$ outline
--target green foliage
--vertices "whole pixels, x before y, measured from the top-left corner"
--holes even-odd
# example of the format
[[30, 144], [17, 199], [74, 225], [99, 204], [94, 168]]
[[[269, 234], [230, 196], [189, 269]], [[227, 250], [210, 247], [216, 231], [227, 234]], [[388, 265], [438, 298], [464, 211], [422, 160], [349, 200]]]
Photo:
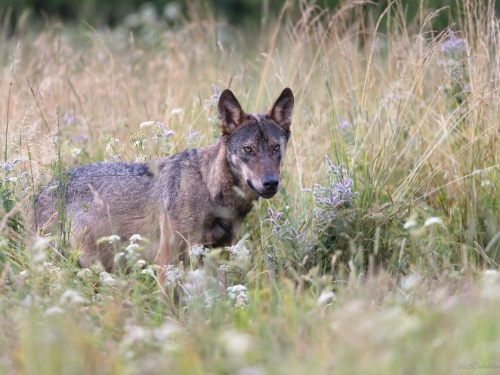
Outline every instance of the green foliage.
[[1, 225], [6, 225], [6, 229], [0, 228], [0, 265], [5, 264], [8, 252], [17, 252], [23, 250], [23, 238], [25, 234], [25, 223], [20, 212], [17, 207], [20, 203], [22, 199], [26, 197], [30, 190], [28, 187], [19, 194], [20, 187], [25, 179], [26, 173], [19, 174], [15, 170], [15, 165], [21, 160], [17, 159], [12, 162], [7, 162], [1, 166], [3, 170], [3, 175], [0, 179], [0, 218], [7, 218], [6, 222], [0, 219]]
[[[34, 14], [36, 19], [41, 21], [44, 16], [59, 18], [65, 21], [79, 21], [83, 20], [95, 26], [107, 25], [113, 27], [121, 24], [127, 16], [137, 14], [139, 18], [145, 14], [141, 9], [152, 16], [151, 11], [165, 22], [173, 22], [180, 20], [181, 12], [188, 16], [191, 14], [190, 9], [185, 3], [168, 0], [109, 0], [105, 1], [93, 0], [87, 0], [83, 2], [78, 0], [4, 0], [0, 5], [0, 11], [12, 11], [11, 19], [14, 24], [24, 10], [29, 10]], [[191, 7], [196, 6], [200, 9], [210, 9], [219, 18], [224, 18], [234, 25], [245, 24], [252, 27], [260, 24], [264, 15], [276, 17], [285, 4], [283, 0], [265, 2], [254, 0], [221, 0], [217, 1], [207, 0], [192, 2]], [[461, 10], [456, 1], [424, 0], [422, 5], [426, 12], [446, 8], [446, 10], [433, 19], [432, 23], [436, 30], [442, 30], [459, 19]], [[365, 22], [376, 22], [390, 3], [388, 0], [372, 1], [362, 6], [362, 12], [352, 13], [358, 19], [363, 17]], [[419, 1], [411, 1], [405, 3], [397, 9], [394, 6], [392, 11], [394, 17], [403, 17], [408, 24], [420, 16], [420, 6]], [[315, 3], [320, 7], [335, 10], [345, 6], [344, 2], [337, 0], [320, 0]], [[296, 0], [291, 2], [291, 13], [299, 16], [302, 3]], [[497, 2], [497, 12], [500, 6]]]

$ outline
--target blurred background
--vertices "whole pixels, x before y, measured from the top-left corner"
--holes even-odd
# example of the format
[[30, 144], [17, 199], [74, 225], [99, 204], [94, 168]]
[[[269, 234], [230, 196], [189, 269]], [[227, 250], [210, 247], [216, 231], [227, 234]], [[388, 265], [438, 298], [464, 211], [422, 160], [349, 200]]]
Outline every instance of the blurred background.
[[[65, 23], [79, 23], [83, 21], [97, 28], [123, 26], [133, 29], [152, 23], [161, 23], [172, 26], [185, 20], [193, 21], [190, 16], [190, 9], [196, 9], [198, 18], [201, 9], [205, 9], [205, 15], [227, 22], [231, 25], [256, 28], [261, 26], [263, 21], [271, 20], [277, 16], [285, 3], [283, 0], [196, 0], [182, 1], [160, 0], [4, 0], [0, 0], [0, 13], [3, 25], [12, 32], [19, 21], [29, 19], [31, 26], [42, 26], [48, 21], [60, 20]], [[403, 13], [408, 22], [425, 12], [447, 7], [445, 11], [440, 12], [432, 21], [433, 27], [438, 31], [443, 29], [458, 19], [460, 15], [460, 10], [456, 0], [429, 0], [422, 2], [415, 0], [404, 1], [404, 9], [394, 10]], [[362, 8], [367, 22], [375, 22], [388, 5], [389, 0], [371, 1], [318, 0], [306, 2], [313, 3], [322, 8], [336, 9], [354, 4], [364, 3]], [[290, 8], [291, 12], [295, 9], [298, 17], [300, 13], [300, 4], [305, 2], [297, 0], [293, 0]], [[500, 2], [496, 3], [496, 13], [500, 10]]]

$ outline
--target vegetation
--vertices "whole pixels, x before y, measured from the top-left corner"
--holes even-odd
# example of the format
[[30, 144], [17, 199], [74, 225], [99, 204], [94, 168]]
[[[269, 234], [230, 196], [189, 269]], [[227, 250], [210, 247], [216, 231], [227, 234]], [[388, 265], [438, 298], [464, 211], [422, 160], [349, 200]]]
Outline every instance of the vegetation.
[[[397, 1], [370, 24], [355, 14], [361, 4], [330, 11], [300, 3], [300, 18], [286, 6], [275, 21], [264, 20], [259, 34], [219, 22], [206, 4], [190, 10], [193, 20], [174, 27], [158, 23], [145, 24], [131, 33], [123, 27], [100, 31], [87, 24], [65, 25], [49, 22], [40, 33], [28, 26], [30, 22], [18, 22], [13, 34], [5, 29], [0, 35], [0, 176], [0, 372], [9, 374], [100, 373], [258, 374], [351, 373], [457, 373], [469, 367], [496, 374], [500, 352], [496, 309], [500, 307], [500, 252], [500, 204], [495, 187], [500, 181], [497, 151], [499, 121], [499, 21], [495, 18], [493, 2], [471, 0], [459, 6], [464, 17], [440, 33], [433, 29], [432, 20], [439, 14], [427, 10], [407, 23], [403, 1]], [[143, 237], [133, 236], [116, 254], [129, 268], [110, 275], [98, 265], [86, 270], [77, 267], [78, 250], [50, 235], [37, 235], [29, 218], [34, 206], [34, 193], [67, 168], [100, 160], [145, 160], [212, 143], [218, 135], [216, 109], [219, 90], [230, 86], [247, 112], [261, 112], [286, 85], [292, 88], [296, 98], [291, 140], [287, 151], [282, 191], [272, 200], [260, 200], [246, 220], [240, 243], [224, 252], [197, 247], [190, 252], [190, 263], [170, 265], [165, 298], [156, 282], [155, 267], [139, 260]], [[64, 237], [69, 235], [71, 221], [62, 222]]]
[[[67, 22], [79, 22], [83, 21], [97, 27], [128, 27], [135, 28], [143, 23], [157, 22], [173, 24], [182, 24], [187, 20], [195, 21], [201, 16], [211, 12], [216, 19], [223, 19], [228, 21], [233, 25], [239, 25], [244, 24], [248, 27], [257, 27], [270, 18], [276, 18], [286, 1], [282, 0], [265, 1], [249, 0], [191, 0], [186, 2], [173, 0], [109, 0], [105, 1], [93, 0], [80, 1], [76, 0], [3, 0], [0, 4], [0, 15], [2, 9], [13, 26], [23, 19], [27, 13], [31, 14], [31, 21], [40, 24], [54, 18]], [[422, 12], [442, 10], [430, 21], [435, 29], [442, 30], [461, 15], [461, 4], [453, 0], [424, 0], [422, 1], [409, 1], [400, 3], [406, 21], [410, 22], [422, 16]], [[391, 2], [387, 0], [364, 1], [355, 3], [341, 0], [316, 0], [313, 4], [323, 8], [348, 10], [359, 20], [370, 23], [375, 22]], [[288, 1], [289, 15], [299, 18], [304, 1]], [[500, 11], [500, 7], [497, 3], [496, 12]], [[385, 30], [385, 23], [380, 27]]]

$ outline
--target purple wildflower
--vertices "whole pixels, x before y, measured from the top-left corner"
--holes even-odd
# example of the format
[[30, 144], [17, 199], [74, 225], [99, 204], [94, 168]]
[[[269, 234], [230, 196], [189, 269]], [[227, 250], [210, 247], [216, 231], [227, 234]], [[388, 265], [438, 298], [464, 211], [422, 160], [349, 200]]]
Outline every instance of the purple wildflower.
[[217, 105], [220, 95], [220, 90], [217, 85], [213, 84], [212, 83], [212, 87], [214, 91], [214, 94], [210, 96], [211, 97], [207, 100], [205, 100], [205, 103], [213, 105]]
[[197, 132], [194, 131], [192, 125], [189, 129], [189, 136], [185, 137], [185, 138], [188, 142], [192, 140], [195, 140], [201, 138], [201, 133]]
[[456, 37], [454, 32], [451, 29], [448, 31], [449, 39], [443, 43], [441, 47], [442, 51], [446, 54], [461, 53], [465, 53], [467, 49], [467, 43], [465, 39], [459, 38]]
[[352, 124], [348, 121], [344, 119], [343, 119], [339, 116], [337, 116], [337, 119], [340, 129], [344, 129], [352, 127]]
[[159, 129], [162, 136], [168, 139], [175, 134], [172, 130], [166, 129], [165, 128], [164, 124], [160, 122], [157, 122], [157, 125]]
[[347, 178], [344, 175], [343, 170], [343, 164], [339, 165], [338, 167], [334, 166], [331, 160], [326, 156], [328, 167], [327, 173], [334, 175], [334, 182], [333, 180], [328, 188], [318, 184], [314, 184], [314, 192], [317, 196], [316, 201], [321, 204], [336, 207], [341, 207], [351, 202], [360, 193], [356, 192], [353, 192], [354, 183], [352, 179], [352, 171], [349, 171]]
[[76, 123], [77, 119], [77, 117], [69, 114], [70, 113], [65, 113], [62, 120], [65, 125], [72, 125]]
[[22, 160], [19, 159], [16, 159], [12, 162], [7, 161], [5, 164], [0, 164], [0, 169], [4, 169], [5, 171], [9, 171], [14, 168], [14, 165]]

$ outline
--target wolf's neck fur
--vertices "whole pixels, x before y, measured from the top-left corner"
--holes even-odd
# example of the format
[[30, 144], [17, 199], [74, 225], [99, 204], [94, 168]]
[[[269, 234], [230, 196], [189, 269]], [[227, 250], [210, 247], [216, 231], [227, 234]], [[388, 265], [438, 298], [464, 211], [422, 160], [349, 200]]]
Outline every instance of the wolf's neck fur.
[[199, 149], [199, 153], [202, 154], [201, 161], [201, 169], [203, 177], [206, 181], [212, 199], [215, 200], [221, 197], [228, 204], [241, 209], [251, 208], [251, 202], [258, 198], [258, 194], [250, 188], [246, 182], [234, 176], [227, 161], [226, 148], [222, 138], [219, 141], [212, 145]]

